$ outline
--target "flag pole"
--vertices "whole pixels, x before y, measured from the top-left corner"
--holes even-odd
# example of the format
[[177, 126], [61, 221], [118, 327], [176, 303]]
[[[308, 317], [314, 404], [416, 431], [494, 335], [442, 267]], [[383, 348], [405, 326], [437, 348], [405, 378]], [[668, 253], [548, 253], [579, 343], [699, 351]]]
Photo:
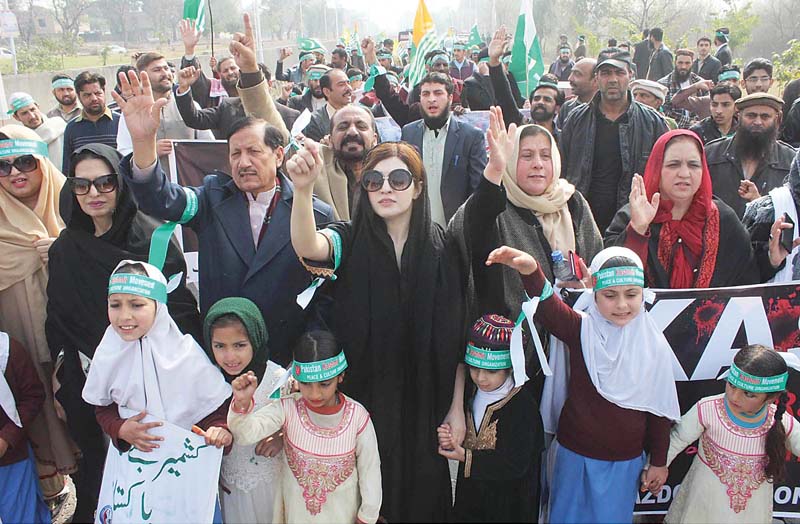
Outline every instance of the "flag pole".
[[214, 47], [214, 40], [213, 19], [213, 15], [211, 7], [211, 0], [206, 0], [207, 2], [208, 11], [210, 28], [211, 42], [211, 57], [215, 56]]

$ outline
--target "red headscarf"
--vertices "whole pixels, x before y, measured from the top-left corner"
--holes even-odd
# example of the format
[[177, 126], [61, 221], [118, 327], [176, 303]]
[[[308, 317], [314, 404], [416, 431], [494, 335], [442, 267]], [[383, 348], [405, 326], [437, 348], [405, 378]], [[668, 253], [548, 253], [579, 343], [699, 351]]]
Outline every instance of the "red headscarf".
[[[673, 202], [666, 199], [662, 193], [658, 211], [652, 223], [662, 224], [659, 238], [658, 257], [661, 264], [670, 275], [670, 287], [675, 289], [697, 287], [709, 287], [714, 271], [719, 244], [719, 212], [712, 200], [712, 183], [702, 142], [694, 132], [684, 129], [676, 129], [662, 135], [655, 143], [645, 169], [644, 182], [648, 198], [651, 199], [654, 193], [659, 191], [665, 151], [670, 141], [677, 137], [685, 136], [695, 141], [701, 153], [702, 165], [701, 183], [686, 214], [679, 220], [673, 220], [672, 215]], [[691, 259], [700, 261], [696, 275], [687, 255], [687, 250], [691, 255]]]

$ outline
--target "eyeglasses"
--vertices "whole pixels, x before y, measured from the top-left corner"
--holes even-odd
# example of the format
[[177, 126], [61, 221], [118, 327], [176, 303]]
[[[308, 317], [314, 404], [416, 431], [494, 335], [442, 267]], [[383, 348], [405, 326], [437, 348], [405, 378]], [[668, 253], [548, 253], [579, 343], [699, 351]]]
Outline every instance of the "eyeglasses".
[[747, 81], [745, 82], [758, 83], [768, 83], [771, 79], [771, 77], [767, 76], [755, 77], [757, 76], [750, 76], [745, 79]]
[[94, 186], [99, 193], [110, 193], [117, 189], [119, 185], [117, 174], [111, 174], [97, 177], [94, 181], [85, 178], [71, 177], [67, 179], [74, 194], [82, 196], [88, 194], [92, 185]]
[[38, 167], [38, 160], [33, 155], [27, 154], [29, 155], [23, 155], [18, 157], [12, 161], [0, 159], [0, 177], [6, 177], [10, 175], [13, 167], [19, 171], [19, 172], [26, 173], [33, 171]]
[[368, 192], [375, 192], [380, 190], [384, 186], [384, 181], [388, 181], [391, 188], [396, 191], [403, 191], [409, 188], [413, 180], [412, 174], [407, 169], [395, 169], [386, 175], [376, 170], [371, 170], [362, 174], [361, 183], [362, 187]]

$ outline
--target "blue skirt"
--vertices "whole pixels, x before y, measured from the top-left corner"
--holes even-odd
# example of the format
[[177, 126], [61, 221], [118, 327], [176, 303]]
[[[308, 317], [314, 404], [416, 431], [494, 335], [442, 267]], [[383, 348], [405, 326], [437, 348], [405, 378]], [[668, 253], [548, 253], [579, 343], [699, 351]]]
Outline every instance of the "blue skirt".
[[51, 514], [43, 498], [36, 469], [30, 447], [28, 447], [28, 458], [13, 464], [0, 467], [0, 520], [5, 524], [51, 524]]
[[606, 524], [631, 523], [642, 471], [645, 461], [644, 455], [627, 461], [606, 461], [585, 457], [566, 448], [554, 441], [552, 445], [557, 446], [550, 484], [549, 511], [549, 522], [554, 524], [569, 523], [602, 523]]

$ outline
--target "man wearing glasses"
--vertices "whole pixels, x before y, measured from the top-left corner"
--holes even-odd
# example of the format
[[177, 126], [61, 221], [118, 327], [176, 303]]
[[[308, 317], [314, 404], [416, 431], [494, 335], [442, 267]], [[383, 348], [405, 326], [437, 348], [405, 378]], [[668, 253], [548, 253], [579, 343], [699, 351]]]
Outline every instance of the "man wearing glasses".
[[748, 94], [761, 93], [768, 93], [774, 81], [773, 76], [773, 65], [771, 61], [765, 58], [755, 58], [746, 64], [743, 73], [741, 83], [742, 87]]

